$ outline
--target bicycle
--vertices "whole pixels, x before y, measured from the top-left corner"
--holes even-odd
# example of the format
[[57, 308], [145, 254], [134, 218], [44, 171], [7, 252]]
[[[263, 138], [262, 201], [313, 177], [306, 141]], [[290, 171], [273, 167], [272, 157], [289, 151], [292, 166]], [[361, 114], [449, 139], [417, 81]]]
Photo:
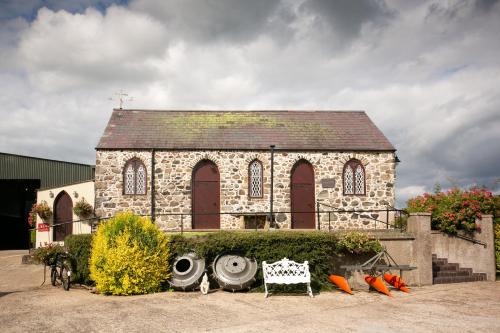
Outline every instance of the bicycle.
[[64, 290], [68, 291], [70, 287], [71, 277], [72, 272], [71, 269], [70, 255], [67, 253], [57, 253], [54, 261], [51, 265], [51, 285], [56, 286], [58, 279], [62, 285]]

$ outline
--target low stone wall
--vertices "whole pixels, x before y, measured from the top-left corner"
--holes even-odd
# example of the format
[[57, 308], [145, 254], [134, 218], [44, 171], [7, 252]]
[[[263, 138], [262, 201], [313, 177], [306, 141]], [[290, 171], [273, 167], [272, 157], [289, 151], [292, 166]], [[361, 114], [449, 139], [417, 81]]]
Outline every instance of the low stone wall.
[[492, 215], [483, 215], [482, 220], [478, 222], [481, 224], [481, 232], [476, 232], [472, 235], [466, 236], [486, 244], [486, 246], [453, 236], [437, 231], [431, 231], [432, 247], [432, 253], [441, 258], [447, 258], [449, 262], [455, 263], [459, 263], [461, 267], [472, 268], [475, 273], [487, 273], [487, 281], [495, 281], [496, 277], [494, 243], [493, 219]]

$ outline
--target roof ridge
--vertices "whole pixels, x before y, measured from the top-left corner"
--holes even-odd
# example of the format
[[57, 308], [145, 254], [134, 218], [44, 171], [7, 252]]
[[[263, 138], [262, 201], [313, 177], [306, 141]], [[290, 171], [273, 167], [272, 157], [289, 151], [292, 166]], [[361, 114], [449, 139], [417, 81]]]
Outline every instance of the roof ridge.
[[285, 109], [262, 109], [240, 110], [227, 110], [205, 109], [118, 109], [114, 108], [113, 111], [128, 111], [151, 112], [312, 112], [310, 113], [317, 112], [342, 113], [367, 113], [363, 110], [317, 110], [297, 109], [293, 110], [293, 109], [289, 110]]

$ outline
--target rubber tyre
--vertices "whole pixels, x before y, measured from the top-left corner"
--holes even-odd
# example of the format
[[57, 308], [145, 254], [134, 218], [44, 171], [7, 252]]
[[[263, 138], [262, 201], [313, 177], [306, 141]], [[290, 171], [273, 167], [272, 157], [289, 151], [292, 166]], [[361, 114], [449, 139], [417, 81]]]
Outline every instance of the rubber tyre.
[[52, 286], [56, 286], [57, 276], [57, 268], [51, 268], [51, 275], [50, 273], [51, 282]]
[[61, 277], [63, 288], [63, 289], [67, 291], [70, 289], [71, 277], [71, 272], [67, 266], [65, 265], [63, 265], [61, 271]]

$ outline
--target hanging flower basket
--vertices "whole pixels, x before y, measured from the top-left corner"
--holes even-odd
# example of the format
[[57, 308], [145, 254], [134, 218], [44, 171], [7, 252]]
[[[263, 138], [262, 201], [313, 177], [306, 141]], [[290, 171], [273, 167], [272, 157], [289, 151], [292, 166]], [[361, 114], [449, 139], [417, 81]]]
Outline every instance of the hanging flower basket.
[[52, 211], [48, 205], [46, 201], [42, 201], [42, 202], [38, 204], [34, 204], [30, 212], [30, 219], [33, 224], [36, 219], [36, 214], [45, 222], [43, 223], [49, 224], [51, 218], [53, 214]]
[[85, 219], [91, 217], [93, 212], [93, 207], [88, 202], [87, 203], [83, 197], [81, 200], [76, 203], [73, 209], [73, 212], [81, 219]]

